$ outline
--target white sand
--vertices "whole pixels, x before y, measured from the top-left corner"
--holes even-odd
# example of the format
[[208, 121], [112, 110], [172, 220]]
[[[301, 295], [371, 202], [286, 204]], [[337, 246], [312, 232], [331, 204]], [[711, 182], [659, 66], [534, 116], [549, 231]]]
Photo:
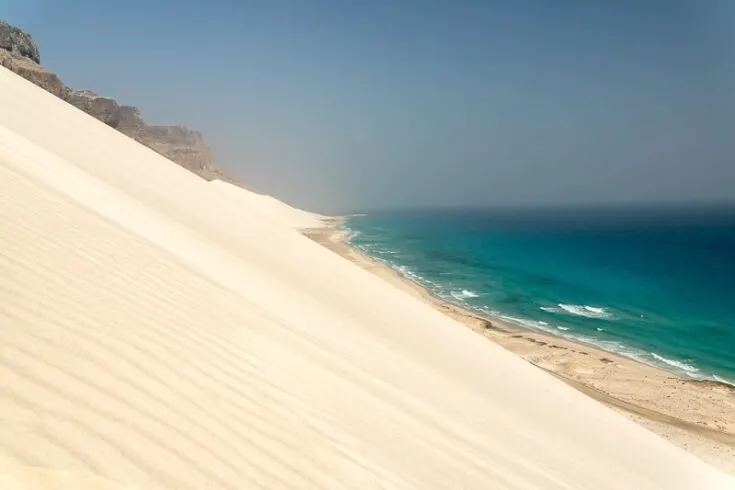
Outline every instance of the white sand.
[[418, 300], [293, 231], [305, 223], [304, 215], [232, 188], [205, 181], [7, 71], [0, 71], [0, 488], [175, 488], [179, 489], [306, 488], [649, 489], [734, 489], [733, 481], [702, 462], [449, 319]]
[[322, 226], [324, 219], [328, 219], [328, 217], [323, 216], [301, 210], [288, 205], [270, 196], [245, 191], [241, 188], [232, 184], [217, 180], [210, 182], [210, 185], [215, 186], [218, 191], [228, 194], [238, 201], [242, 207], [250, 212], [257, 211], [273, 223], [277, 223], [284, 226], [296, 229], [318, 228]]

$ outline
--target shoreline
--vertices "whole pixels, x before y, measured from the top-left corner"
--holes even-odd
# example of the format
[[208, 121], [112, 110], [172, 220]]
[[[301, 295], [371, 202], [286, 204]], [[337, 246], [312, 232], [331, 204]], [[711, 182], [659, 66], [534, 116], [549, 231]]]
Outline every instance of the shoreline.
[[348, 232], [337, 227], [345, 218], [322, 219], [323, 227], [300, 230], [304, 235], [422, 301], [569, 385], [635, 421], [649, 430], [692, 453], [701, 459], [731, 474], [735, 474], [735, 386], [717, 381], [686, 379], [666, 370], [584, 343], [536, 330], [492, 317], [484, 317], [477, 313], [441, 299], [422, 286], [382, 263], [366, 255], [347, 243]]
[[640, 358], [620, 352], [609, 350], [593, 342], [586, 342], [582, 339], [566, 336], [564, 334], [524, 325], [521, 318], [516, 319], [509, 316], [497, 315], [480, 312], [446, 298], [437, 295], [427, 287], [381, 261], [372, 257], [349, 243], [349, 237], [346, 231], [337, 227], [348, 218], [354, 216], [365, 216], [361, 214], [326, 218], [326, 227], [334, 227], [337, 233], [345, 231], [346, 235], [342, 238], [342, 242], [365, 260], [372, 262], [389, 270], [395, 274], [398, 279], [405, 281], [419, 292], [427, 297], [434, 306], [442, 309], [453, 308], [463, 320], [468, 319], [478, 322], [490, 322], [495, 328], [508, 333], [519, 331], [537, 334], [554, 339], [566, 341], [591, 350], [595, 350], [630, 361], [664, 372], [685, 382], [708, 384], [730, 390], [735, 394], [735, 382], [728, 381], [714, 374], [710, 374], [709, 377], [699, 377], [687, 376], [685, 371], [647, 362]]

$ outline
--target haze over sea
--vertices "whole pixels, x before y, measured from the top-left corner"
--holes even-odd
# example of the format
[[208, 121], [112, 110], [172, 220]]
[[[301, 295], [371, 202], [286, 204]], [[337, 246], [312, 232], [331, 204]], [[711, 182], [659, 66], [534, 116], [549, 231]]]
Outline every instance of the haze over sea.
[[735, 382], [735, 208], [694, 207], [650, 207], [476, 211], [432, 211], [352, 215], [343, 225], [353, 232], [349, 242], [364, 253], [389, 265], [439, 297], [478, 312], [538, 330], [587, 343], [693, 378]]

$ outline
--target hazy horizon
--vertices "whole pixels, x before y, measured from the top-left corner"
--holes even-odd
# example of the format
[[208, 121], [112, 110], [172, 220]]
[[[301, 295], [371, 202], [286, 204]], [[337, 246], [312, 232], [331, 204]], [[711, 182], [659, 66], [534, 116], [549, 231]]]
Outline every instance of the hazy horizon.
[[0, 17], [28, 31], [39, 44], [42, 62], [75, 89], [88, 89], [140, 108], [147, 122], [185, 125], [202, 132], [212, 147], [216, 161], [237, 174], [255, 190], [276, 196], [299, 207], [325, 212], [398, 209], [618, 205], [629, 203], [735, 203], [735, 138], [735, 4], [722, 0], [703, 2], [684, 0], [605, 3], [576, 1], [464, 2], [373, 2], [360, 5], [337, 2], [218, 2], [215, 6], [190, 0], [116, 3], [0, 0]]

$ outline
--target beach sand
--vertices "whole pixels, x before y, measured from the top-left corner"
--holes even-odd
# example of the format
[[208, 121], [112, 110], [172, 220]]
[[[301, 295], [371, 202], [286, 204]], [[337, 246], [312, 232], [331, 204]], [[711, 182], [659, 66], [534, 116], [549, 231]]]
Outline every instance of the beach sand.
[[562, 380], [571, 386], [631, 418], [655, 433], [729, 473], [735, 474], [735, 387], [724, 383], [684, 379], [671, 373], [601, 349], [525, 328], [501, 319], [484, 317], [434, 296], [426, 289], [387, 266], [365, 255], [345, 243], [348, 233], [338, 228], [339, 219], [323, 220], [321, 227], [302, 231], [305, 235], [425, 302], [480, 334]]
[[413, 296], [305, 237], [295, 229], [316, 226], [321, 218], [224, 183], [209, 183], [12, 73], [0, 67], [0, 488], [283, 489], [709, 489], [733, 488], [733, 479], [494, 343], [479, 341], [476, 334]]

